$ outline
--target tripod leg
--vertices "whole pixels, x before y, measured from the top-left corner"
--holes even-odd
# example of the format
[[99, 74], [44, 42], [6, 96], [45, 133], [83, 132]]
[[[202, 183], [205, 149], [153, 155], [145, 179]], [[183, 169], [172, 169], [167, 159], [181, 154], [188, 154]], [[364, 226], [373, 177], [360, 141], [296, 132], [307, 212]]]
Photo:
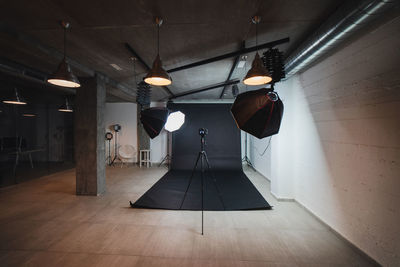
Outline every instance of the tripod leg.
[[199, 158], [200, 160], [201, 152], [199, 152], [196, 162], [192, 171], [190, 179], [187, 187], [182, 201], [179, 209], [181, 209], [186, 198], [188, 190], [192, 182], [192, 179], [193, 177], [198, 164]]
[[208, 169], [208, 170], [213, 181], [215, 187], [217, 191], [218, 196], [222, 205], [224, 210], [226, 210], [226, 208], [223, 201], [222, 196], [216, 182], [216, 177], [217, 176], [213, 175], [211, 167], [206, 152], [204, 152], [204, 157], [205, 157]]
[[158, 166], [159, 168], [168, 158], [169, 160], [169, 155], [167, 154], [163, 159]]

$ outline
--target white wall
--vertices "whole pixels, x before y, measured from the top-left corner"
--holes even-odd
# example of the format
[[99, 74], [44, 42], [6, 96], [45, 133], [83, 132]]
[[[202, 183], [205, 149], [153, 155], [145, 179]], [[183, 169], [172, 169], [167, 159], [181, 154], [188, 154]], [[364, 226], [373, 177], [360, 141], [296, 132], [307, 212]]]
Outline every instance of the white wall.
[[279, 197], [295, 199], [347, 239], [384, 266], [400, 266], [400, 75], [400, 19], [397, 18], [360, 38], [301, 74], [293, 77], [277, 86], [277, 90], [284, 101], [285, 110], [280, 133], [272, 138], [271, 151], [261, 158], [256, 151], [265, 147], [268, 138], [261, 140], [251, 138], [252, 147], [251, 152], [253, 164], [259, 172], [271, 179], [271, 191]]
[[[114, 138], [111, 142], [111, 151], [114, 156], [114, 150], [115, 132], [109, 128], [116, 124], [120, 124], [122, 128], [118, 135], [118, 143], [120, 146], [127, 145], [131, 145], [135, 147], [136, 151], [138, 147], [137, 140], [137, 105], [134, 103], [106, 103], [105, 116], [105, 120], [106, 132], [111, 132], [114, 134]], [[106, 141], [106, 158], [108, 155], [108, 144]], [[137, 162], [138, 157], [136, 156], [132, 161]]]
[[[159, 135], [153, 139], [150, 140], [151, 157], [151, 161], [154, 163], [159, 163], [163, 160], [167, 153], [167, 135], [168, 133], [164, 128]], [[165, 107], [167, 103], [163, 102], [151, 102], [151, 107]]]

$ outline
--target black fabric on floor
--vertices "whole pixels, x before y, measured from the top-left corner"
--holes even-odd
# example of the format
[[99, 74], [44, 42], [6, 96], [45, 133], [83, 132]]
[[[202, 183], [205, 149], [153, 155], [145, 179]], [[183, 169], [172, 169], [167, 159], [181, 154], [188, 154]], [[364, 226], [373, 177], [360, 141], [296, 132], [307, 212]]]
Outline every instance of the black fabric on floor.
[[230, 113], [231, 104], [174, 104], [168, 107], [173, 111], [179, 110], [185, 114], [185, 124], [177, 131], [172, 134], [172, 169], [167, 173], [131, 206], [135, 208], [149, 208], [179, 210], [201, 210], [201, 184], [200, 161], [187, 193], [186, 197], [184, 197], [196, 159], [200, 150], [200, 141], [199, 128], [207, 128], [206, 142], [207, 144], [205, 148], [212, 170], [211, 172], [206, 171], [204, 177], [204, 210], [238, 210], [271, 209], [271, 207], [243, 172], [241, 160], [241, 146], [240, 133]]
[[[216, 187], [210, 175], [206, 174], [204, 181], [204, 210], [241, 210], [264, 209], [270, 209], [270, 206], [242, 171], [227, 171], [215, 171], [213, 173], [216, 178]], [[167, 173], [151, 188], [138, 200], [131, 206], [138, 208], [152, 208], [178, 210], [180, 209], [187, 210], [201, 210], [201, 179], [200, 172], [196, 172], [186, 197], [182, 205], [183, 198], [192, 172], [183, 170], [172, 170]], [[219, 199], [217, 187], [220, 193], [222, 201]]]

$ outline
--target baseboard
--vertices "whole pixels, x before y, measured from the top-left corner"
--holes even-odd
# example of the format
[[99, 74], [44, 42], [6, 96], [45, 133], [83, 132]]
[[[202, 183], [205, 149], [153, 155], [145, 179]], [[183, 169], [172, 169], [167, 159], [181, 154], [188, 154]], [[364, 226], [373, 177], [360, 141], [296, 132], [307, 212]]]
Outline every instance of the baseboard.
[[293, 201], [297, 204], [313, 217], [326, 227], [340, 239], [344, 241], [345, 242], [356, 251], [363, 256], [372, 264], [376, 266], [382, 266], [382, 265], [378, 263], [378, 262], [365, 252], [337, 231], [334, 229], [323, 220], [310, 210], [301, 203], [295, 199]]

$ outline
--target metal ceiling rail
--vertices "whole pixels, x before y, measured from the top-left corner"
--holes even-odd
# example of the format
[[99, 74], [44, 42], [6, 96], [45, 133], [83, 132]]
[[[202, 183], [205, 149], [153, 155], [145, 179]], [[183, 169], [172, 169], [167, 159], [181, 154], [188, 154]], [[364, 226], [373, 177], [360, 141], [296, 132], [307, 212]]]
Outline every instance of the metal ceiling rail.
[[266, 43], [260, 45], [242, 49], [229, 53], [210, 58], [185, 65], [168, 70], [166, 71], [169, 73], [180, 71], [186, 69], [192, 68], [203, 65], [222, 60], [229, 58], [238, 56], [249, 53], [254, 52], [258, 50], [275, 47], [275, 46], [289, 42], [291, 40], [288, 38], [284, 38], [278, 40]]
[[199, 93], [217, 88], [225, 86], [227, 86], [239, 83], [241, 81], [237, 79], [234, 80], [231, 80], [224, 82], [207, 86], [199, 89], [188, 91], [183, 93], [177, 94], [173, 97], [169, 98], [170, 100], [176, 98], [185, 96]]
[[356, 1], [346, 1], [304, 42], [294, 51], [289, 55], [285, 61], [285, 70], [288, 77], [302, 70], [337, 47], [343, 42], [360, 30], [369, 23], [380, 18], [384, 18], [386, 13], [391, 10], [398, 9], [400, 1], [392, 0], [360, 0]]

